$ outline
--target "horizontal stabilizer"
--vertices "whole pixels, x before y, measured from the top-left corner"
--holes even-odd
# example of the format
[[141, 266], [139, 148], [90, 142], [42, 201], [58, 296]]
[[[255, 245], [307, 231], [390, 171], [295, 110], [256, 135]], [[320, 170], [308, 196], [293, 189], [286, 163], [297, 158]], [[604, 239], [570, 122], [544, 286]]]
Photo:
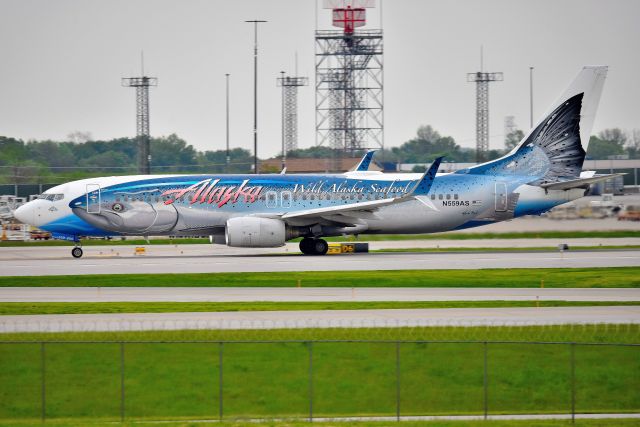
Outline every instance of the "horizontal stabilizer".
[[585, 187], [591, 184], [610, 179], [616, 177], [625, 175], [625, 173], [614, 173], [616, 174], [595, 175], [591, 177], [587, 178], [581, 178], [572, 180], [556, 182], [552, 183], [541, 184], [540, 187], [549, 190], [568, 190], [568, 189]]

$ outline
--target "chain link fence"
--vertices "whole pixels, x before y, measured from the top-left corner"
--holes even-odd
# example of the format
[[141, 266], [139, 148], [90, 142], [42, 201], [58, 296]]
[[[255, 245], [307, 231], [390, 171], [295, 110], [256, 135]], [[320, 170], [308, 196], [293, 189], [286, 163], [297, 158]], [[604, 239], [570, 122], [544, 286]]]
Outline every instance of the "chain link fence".
[[358, 417], [409, 418], [419, 416], [466, 415], [485, 417], [501, 414], [567, 414], [574, 419], [576, 415], [591, 413], [640, 413], [640, 345], [543, 342], [366, 340], [361, 341], [322, 340], [291, 341], [114, 341], [98, 342], [82, 341], [0, 342], [0, 420], [101, 419], [115, 421], [177, 419], [304, 419]]

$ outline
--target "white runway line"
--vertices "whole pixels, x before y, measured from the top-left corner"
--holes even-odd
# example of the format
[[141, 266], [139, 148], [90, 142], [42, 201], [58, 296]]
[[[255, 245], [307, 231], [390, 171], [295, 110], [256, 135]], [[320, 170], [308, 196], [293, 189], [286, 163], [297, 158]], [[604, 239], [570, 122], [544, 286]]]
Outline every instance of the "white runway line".
[[497, 308], [437, 309], [361, 310], [233, 312], [152, 313], [94, 314], [0, 316], [0, 333], [27, 332], [133, 331], [154, 330], [241, 329], [322, 328], [363, 328], [447, 326], [483, 326], [589, 324], [640, 324], [640, 306], [619, 306], [615, 307]]

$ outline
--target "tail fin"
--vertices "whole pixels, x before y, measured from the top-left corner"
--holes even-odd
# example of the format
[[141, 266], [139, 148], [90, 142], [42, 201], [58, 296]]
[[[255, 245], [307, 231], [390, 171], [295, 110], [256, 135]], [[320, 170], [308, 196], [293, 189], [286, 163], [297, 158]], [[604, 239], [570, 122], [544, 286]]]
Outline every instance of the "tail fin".
[[583, 68], [564, 92], [516, 147], [504, 157], [472, 168], [466, 173], [497, 174], [514, 174], [531, 176], [533, 185], [574, 179], [580, 176], [592, 127], [607, 71], [607, 66], [589, 66]]
[[373, 156], [377, 150], [370, 150], [366, 152], [361, 160], [358, 164], [354, 169], [354, 171], [368, 171], [370, 164], [372, 160]]

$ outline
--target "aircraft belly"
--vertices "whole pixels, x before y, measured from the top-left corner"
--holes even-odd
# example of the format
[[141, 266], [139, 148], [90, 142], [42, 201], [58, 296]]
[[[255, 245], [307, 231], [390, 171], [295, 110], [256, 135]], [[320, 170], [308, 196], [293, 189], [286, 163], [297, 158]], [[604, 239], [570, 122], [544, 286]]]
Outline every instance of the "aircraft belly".
[[380, 233], [428, 233], [444, 231], [454, 228], [468, 220], [462, 214], [462, 209], [458, 207], [453, 207], [439, 208], [435, 210], [425, 205], [419, 201], [415, 200], [398, 205], [382, 208], [378, 214], [380, 219], [373, 221], [366, 221], [369, 225], [370, 230]]

